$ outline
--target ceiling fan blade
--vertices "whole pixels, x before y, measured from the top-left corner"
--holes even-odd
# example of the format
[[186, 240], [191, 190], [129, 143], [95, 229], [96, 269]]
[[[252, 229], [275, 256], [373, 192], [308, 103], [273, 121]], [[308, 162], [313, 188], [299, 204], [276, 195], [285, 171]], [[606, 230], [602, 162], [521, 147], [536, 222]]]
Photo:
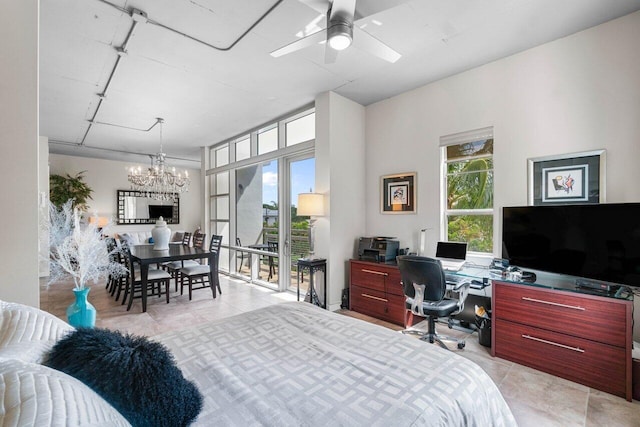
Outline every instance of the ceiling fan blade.
[[408, 0], [369, 0], [365, 1], [362, 1], [357, 4], [356, 10], [354, 15], [356, 20], [358, 20], [398, 6], [408, 2]]
[[368, 33], [354, 26], [353, 46], [357, 48], [363, 50], [381, 58], [389, 62], [394, 63], [402, 56], [400, 54], [391, 48]]
[[284, 46], [271, 52], [271, 56], [275, 57], [279, 57], [302, 49], [322, 42], [326, 40], [326, 30], [322, 30], [317, 32], [303, 38], [297, 40]]
[[298, 0], [302, 3], [323, 14], [326, 14], [329, 9], [331, 5], [331, 1], [327, 0]]
[[353, 22], [356, 4], [356, 0], [333, 0], [331, 7], [331, 14], [329, 18], [330, 21], [334, 20], [338, 16]]

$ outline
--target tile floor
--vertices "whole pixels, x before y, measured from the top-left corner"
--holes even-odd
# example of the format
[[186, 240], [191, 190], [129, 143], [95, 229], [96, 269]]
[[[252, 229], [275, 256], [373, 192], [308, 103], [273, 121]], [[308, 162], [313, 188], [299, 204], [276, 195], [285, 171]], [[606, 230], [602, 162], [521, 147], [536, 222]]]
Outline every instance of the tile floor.
[[[489, 374], [499, 387], [521, 427], [532, 426], [640, 426], [640, 401], [627, 402], [623, 399], [501, 359], [491, 357], [488, 349], [478, 344], [477, 335], [447, 330], [448, 335], [466, 336], [466, 348], [458, 353], [476, 363]], [[97, 326], [142, 335], [151, 336], [171, 330], [182, 329], [213, 320], [238, 314], [273, 304], [295, 300], [294, 293], [279, 293], [221, 275], [222, 295], [213, 300], [209, 289], [195, 290], [193, 300], [189, 301], [187, 295], [181, 296], [177, 293], [171, 294], [171, 302], [167, 305], [164, 298], [149, 297], [147, 313], [142, 313], [139, 299], [135, 301], [131, 311], [108, 295], [103, 286], [93, 286], [89, 298], [98, 311]], [[72, 301], [71, 284], [58, 284], [47, 287], [43, 282], [41, 289], [41, 308], [66, 320], [65, 309]], [[398, 326], [349, 311], [339, 310], [344, 314], [397, 330]], [[440, 330], [447, 327], [439, 326]]]

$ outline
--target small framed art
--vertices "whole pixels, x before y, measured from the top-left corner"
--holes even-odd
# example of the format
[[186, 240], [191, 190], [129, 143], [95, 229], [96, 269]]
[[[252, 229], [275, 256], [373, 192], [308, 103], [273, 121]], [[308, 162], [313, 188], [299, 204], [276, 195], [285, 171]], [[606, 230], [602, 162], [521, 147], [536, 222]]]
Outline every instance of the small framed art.
[[529, 182], [528, 195], [528, 205], [572, 204], [601, 203], [605, 201], [605, 149], [593, 151], [535, 158], [528, 159], [528, 178]]
[[385, 175], [381, 177], [381, 212], [384, 214], [401, 214], [416, 213], [416, 172], [389, 175]]

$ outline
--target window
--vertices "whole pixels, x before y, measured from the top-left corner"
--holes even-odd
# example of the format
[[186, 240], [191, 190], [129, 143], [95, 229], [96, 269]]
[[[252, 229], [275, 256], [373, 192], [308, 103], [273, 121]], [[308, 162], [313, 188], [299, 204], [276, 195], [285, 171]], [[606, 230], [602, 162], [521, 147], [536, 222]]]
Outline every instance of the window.
[[258, 140], [258, 153], [259, 155], [267, 153], [274, 151], [278, 149], [278, 130], [277, 125], [272, 126], [272, 127], [265, 129], [259, 131], [257, 136]]
[[235, 145], [236, 151], [236, 156], [235, 160], [238, 161], [250, 158], [250, 137], [248, 134], [247, 136], [236, 141]]
[[315, 112], [310, 113], [286, 123], [285, 127], [286, 131], [286, 145], [290, 146], [314, 139], [315, 137]]
[[493, 203], [494, 180], [493, 175], [493, 135], [492, 128], [486, 128], [475, 131], [443, 137], [441, 139], [443, 158], [443, 177], [444, 181], [443, 190], [443, 238], [447, 241], [467, 242], [469, 251], [483, 253], [493, 253], [493, 218], [494, 214]]
[[[291, 260], [291, 254], [279, 255], [271, 258], [277, 259], [278, 265], [277, 273], [270, 277], [262, 273], [264, 257], [252, 257], [250, 262], [248, 252], [233, 248], [239, 239], [243, 246], [284, 241], [290, 233], [284, 224], [291, 219], [291, 209], [279, 209], [280, 204], [291, 204], [290, 195], [302, 192], [298, 187], [293, 194], [289, 192], [289, 181], [302, 185], [305, 192], [309, 189], [309, 183], [301, 176], [289, 177], [284, 165], [293, 158], [313, 158], [315, 139], [315, 113], [313, 108], [306, 107], [296, 112], [248, 131], [235, 138], [210, 146], [210, 164], [208, 170], [210, 198], [207, 208], [211, 233], [223, 235], [223, 243], [220, 256], [220, 270], [262, 284], [269, 283], [271, 287], [278, 286], [283, 290], [287, 288], [291, 277], [289, 265]], [[315, 170], [313, 161], [309, 169], [311, 178]], [[294, 256], [305, 256], [303, 252], [296, 252]]]

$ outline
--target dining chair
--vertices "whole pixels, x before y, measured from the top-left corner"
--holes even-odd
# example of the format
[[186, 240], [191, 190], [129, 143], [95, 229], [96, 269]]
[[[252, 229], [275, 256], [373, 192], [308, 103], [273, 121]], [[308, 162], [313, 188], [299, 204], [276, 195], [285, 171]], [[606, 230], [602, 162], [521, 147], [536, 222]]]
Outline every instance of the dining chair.
[[[222, 241], [222, 235], [213, 235], [210, 242], [209, 251], [214, 253], [213, 262], [215, 263], [213, 276], [214, 284], [211, 284], [209, 280], [210, 266], [203, 264], [181, 268], [179, 271], [180, 281], [180, 291], [182, 296], [185, 285], [188, 286], [189, 300], [193, 299], [192, 298], [193, 289], [199, 289], [215, 286], [220, 294], [222, 294], [220, 284], [218, 270], [220, 248]], [[202, 285], [194, 288], [193, 285], [199, 283]]]
[[[141, 275], [140, 270], [136, 269], [128, 245], [124, 245], [122, 249], [123, 254], [127, 262], [129, 273], [124, 295], [123, 300], [123, 304], [128, 300], [127, 311], [131, 309], [134, 299], [142, 297], [143, 293], [149, 295], [148, 291], [151, 290], [151, 295], [157, 295], [160, 297], [163, 293], [166, 297], [166, 302], [169, 303], [169, 288], [171, 276], [167, 271], [160, 269], [149, 269], [148, 273], [146, 289], [142, 289]], [[164, 284], [164, 292], [161, 290]]]
[[[278, 266], [277, 261], [278, 263], [278, 257], [274, 256], [269, 256], [268, 262], [269, 264], [269, 271], [268, 280], [272, 279], [276, 272], [276, 267]], [[271, 252], [278, 253], [278, 241], [267, 241], [268, 249]]]
[[[176, 261], [169, 261], [162, 264], [161, 267], [167, 271], [175, 281], [175, 291], [179, 290], [178, 289], [178, 285], [179, 277], [178, 270], [186, 266], [194, 265], [198, 265], [200, 264], [193, 260], [180, 260]], [[191, 238], [192, 234], [189, 232], [185, 232], [182, 239], [181, 244], [184, 246], [190, 246], [191, 242]], [[204, 242], [204, 237], [202, 237], [202, 241], [201, 246]], [[195, 241], [195, 235], [194, 238]]]
[[[240, 262], [238, 266], [237, 265], [238, 272], [240, 272], [243, 266], [244, 262], [244, 252], [240, 250], [239, 252], [237, 249], [236, 254], [236, 259], [240, 258]], [[240, 237], [236, 237], [236, 246], [241, 247], [242, 245]]]

